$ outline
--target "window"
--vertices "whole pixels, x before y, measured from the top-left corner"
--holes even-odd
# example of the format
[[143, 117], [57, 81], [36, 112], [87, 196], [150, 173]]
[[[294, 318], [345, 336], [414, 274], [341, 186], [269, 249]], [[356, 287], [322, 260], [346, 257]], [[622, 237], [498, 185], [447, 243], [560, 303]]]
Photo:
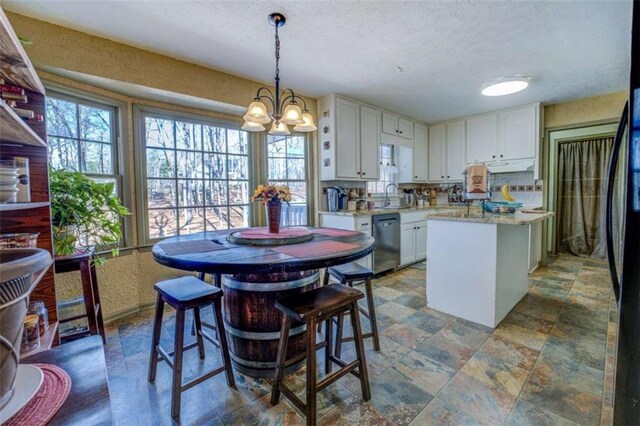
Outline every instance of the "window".
[[64, 169], [82, 172], [98, 180], [114, 181], [117, 189], [119, 183], [117, 177], [118, 173], [115, 154], [117, 135], [116, 118], [117, 112], [115, 107], [75, 97], [50, 92], [47, 97], [46, 104], [47, 138], [49, 146], [49, 165], [55, 169]]
[[381, 144], [380, 149], [380, 180], [375, 182], [367, 182], [367, 192], [373, 194], [384, 194], [388, 184], [397, 183], [397, 170], [395, 158], [395, 150], [393, 145], [387, 144]]
[[228, 126], [173, 117], [160, 114], [142, 112], [144, 180], [145, 234], [147, 240], [211, 230], [245, 227], [249, 226], [250, 203], [249, 180], [250, 159], [249, 154], [249, 140], [247, 132]]
[[309, 198], [308, 191], [309, 187], [307, 167], [307, 138], [301, 135], [285, 136], [277, 136], [267, 135], [267, 167], [268, 181], [273, 184], [289, 186], [292, 196], [291, 203], [282, 205], [282, 226], [303, 226], [308, 224], [308, 202]]

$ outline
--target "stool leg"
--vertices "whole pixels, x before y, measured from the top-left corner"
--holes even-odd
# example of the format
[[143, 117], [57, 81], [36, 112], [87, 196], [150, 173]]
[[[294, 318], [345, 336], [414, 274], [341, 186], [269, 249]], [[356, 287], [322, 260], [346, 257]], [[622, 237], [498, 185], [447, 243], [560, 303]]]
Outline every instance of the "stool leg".
[[148, 381], [152, 383], [155, 381], [157, 368], [158, 356], [157, 346], [159, 345], [161, 332], [164, 303], [159, 293], [157, 297], [156, 307], [154, 320], [151, 350], [148, 375]]
[[218, 335], [218, 340], [220, 344], [220, 348], [225, 368], [225, 373], [228, 386], [232, 387], [235, 386], [235, 381], [231, 362], [229, 352], [227, 337], [224, 326], [224, 323], [221, 310], [221, 299], [217, 298], [213, 304], [216, 330]]
[[95, 303], [92, 284], [91, 282], [90, 259], [86, 258], [80, 262], [81, 283], [83, 288], [83, 295], [90, 335], [98, 335], [97, 318], [95, 308], [96, 308]]
[[329, 357], [330, 357], [333, 346], [332, 339], [333, 341], [333, 332], [332, 328], [333, 324], [333, 318], [329, 317], [325, 322], [325, 341], [326, 345], [325, 350], [325, 373], [330, 374], [332, 370], [332, 362]]
[[96, 269], [93, 261], [90, 265], [91, 278], [94, 300], [94, 305], [97, 306], [96, 313], [96, 318], [97, 322], [98, 332], [101, 336], [104, 344], [106, 344], [106, 339], [104, 327], [103, 312], [103, 307], [100, 300]]
[[271, 400], [271, 405], [275, 405], [279, 402], [280, 396], [280, 388], [283, 378], [285, 364], [289, 333], [291, 322], [290, 318], [286, 314], [282, 314], [282, 319], [276, 364], [275, 376], [273, 382]]
[[[323, 287], [328, 285], [329, 283], [329, 275], [328, 268], [325, 268], [324, 271], [322, 285]], [[321, 331], [321, 323], [318, 323], [317, 330], [318, 333], [322, 332]]]
[[337, 318], [336, 335], [336, 340], [335, 349], [334, 353], [336, 358], [340, 358], [341, 356], [342, 343], [343, 329], [344, 322], [343, 319], [343, 313], [339, 313]]
[[371, 396], [366, 360], [361, 327], [359, 317], [357, 302], [353, 302], [350, 313], [352, 325], [354, 333], [354, 340], [359, 363], [359, 369], [362, 395], [364, 401], [370, 400]]
[[193, 323], [195, 327], [196, 336], [198, 349], [199, 358], [204, 360], [205, 356], [204, 343], [202, 333], [202, 327], [200, 313], [200, 307], [193, 307], [194, 322]]
[[184, 339], [185, 313], [184, 309], [180, 308], [176, 310], [176, 327], [175, 331], [174, 358], [174, 363], [172, 383], [171, 412], [171, 416], [176, 419], [180, 414], [180, 408], [182, 388], [182, 371], [183, 355]]
[[371, 281], [368, 277], [364, 282], [366, 299], [368, 307], [368, 316], [369, 318], [373, 336], [373, 347], [375, 351], [380, 351], [380, 347], [378, 330], [376, 317], [375, 312], [375, 306], [372, 289]]
[[316, 342], [315, 333], [311, 332], [316, 329], [316, 322], [315, 318], [311, 318], [308, 324], [307, 330], [306, 355], [307, 359], [306, 382], [306, 424], [309, 426], [316, 426], [316, 379], [317, 381], [316, 372]]

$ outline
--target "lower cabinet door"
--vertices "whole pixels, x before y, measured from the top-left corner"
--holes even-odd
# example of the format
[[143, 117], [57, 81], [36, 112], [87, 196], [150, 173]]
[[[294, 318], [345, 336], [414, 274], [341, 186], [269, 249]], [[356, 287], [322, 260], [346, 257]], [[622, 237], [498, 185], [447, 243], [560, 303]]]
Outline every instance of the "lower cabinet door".
[[427, 253], [427, 222], [426, 221], [416, 224], [417, 228], [415, 231], [415, 260], [420, 261], [426, 259]]
[[409, 264], [415, 261], [415, 234], [417, 230], [415, 229], [416, 225], [414, 224], [408, 224], [402, 226], [401, 231], [401, 241], [400, 260], [400, 264], [403, 265]]

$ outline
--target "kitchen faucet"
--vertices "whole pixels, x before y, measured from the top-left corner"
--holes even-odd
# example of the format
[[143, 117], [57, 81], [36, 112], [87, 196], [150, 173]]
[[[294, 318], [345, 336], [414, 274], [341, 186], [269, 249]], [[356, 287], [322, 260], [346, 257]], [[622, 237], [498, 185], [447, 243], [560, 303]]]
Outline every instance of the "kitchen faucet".
[[396, 195], [399, 188], [397, 187], [399, 186], [394, 183], [391, 183], [387, 185], [385, 189], [385, 193], [384, 206], [387, 207], [390, 205], [390, 201], [388, 195], [388, 190], [390, 186], [394, 186], [396, 189]]

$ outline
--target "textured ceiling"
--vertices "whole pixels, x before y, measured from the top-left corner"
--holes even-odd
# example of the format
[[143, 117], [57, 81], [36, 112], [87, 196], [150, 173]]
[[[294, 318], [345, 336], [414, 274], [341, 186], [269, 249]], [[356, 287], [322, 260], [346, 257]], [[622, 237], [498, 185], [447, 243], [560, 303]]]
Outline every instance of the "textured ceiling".
[[[541, 1], [496, 2], [480, 1], [451, 2], [441, 1], [231, 1], [99, 1], [2, 1], [4, 9], [95, 35], [263, 82], [271, 82], [273, 78], [273, 29], [265, 19], [270, 12], [281, 11], [288, 17], [287, 25], [281, 29], [281, 78], [283, 85], [313, 96], [340, 93], [426, 121], [431, 122], [539, 101], [549, 103], [623, 90], [627, 87], [630, 53], [631, 1], [563, 2]], [[518, 74], [532, 76], [530, 88], [518, 94], [499, 98], [486, 98], [479, 93], [483, 85], [498, 78]]]

